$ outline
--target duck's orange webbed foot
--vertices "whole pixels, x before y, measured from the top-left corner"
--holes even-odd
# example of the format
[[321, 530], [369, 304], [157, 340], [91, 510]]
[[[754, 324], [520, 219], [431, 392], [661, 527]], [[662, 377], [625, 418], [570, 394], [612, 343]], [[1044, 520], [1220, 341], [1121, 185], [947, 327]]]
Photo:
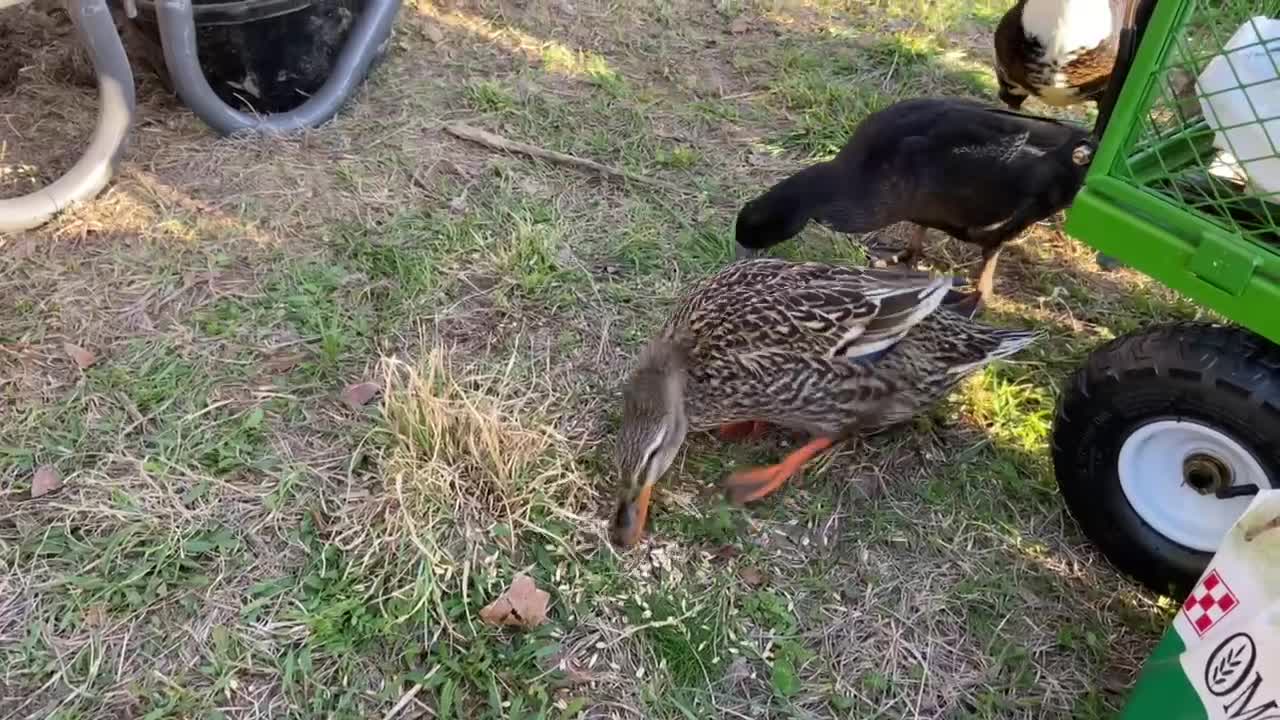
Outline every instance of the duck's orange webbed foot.
[[768, 424], [760, 421], [742, 421], [719, 426], [718, 435], [722, 441], [739, 441], [745, 439], [754, 439], [763, 435], [768, 430]]
[[734, 473], [727, 481], [727, 490], [730, 501], [736, 504], [743, 504], [760, 499], [774, 492], [816, 456], [833, 445], [832, 438], [821, 437], [813, 440], [790, 454], [777, 464], [771, 466], [748, 469]]

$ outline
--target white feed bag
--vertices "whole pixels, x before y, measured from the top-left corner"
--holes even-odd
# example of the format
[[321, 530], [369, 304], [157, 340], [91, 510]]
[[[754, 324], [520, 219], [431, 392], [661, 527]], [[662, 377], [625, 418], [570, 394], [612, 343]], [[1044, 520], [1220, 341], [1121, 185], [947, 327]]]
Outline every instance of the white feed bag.
[[1265, 194], [1280, 193], [1280, 74], [1276, 71], [1280, 62], [1280, 20], [1258, 16], [1242, 25], [1225, 45], [1221, 54], [1214, 57], [1198, 78], [1197, 87], [1202, 111], [1209, 124], [1216, 132], [1214, 146], [1234, 156], [1255, 190]]

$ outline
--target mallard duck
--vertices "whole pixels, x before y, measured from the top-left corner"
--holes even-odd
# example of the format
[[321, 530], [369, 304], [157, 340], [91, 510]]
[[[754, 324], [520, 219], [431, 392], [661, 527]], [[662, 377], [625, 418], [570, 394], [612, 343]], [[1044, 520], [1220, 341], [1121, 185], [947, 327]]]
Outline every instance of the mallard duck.
[[671, 465], [689, 432], [718, 428], [726, 440], [757, 432], [767, 423], [811, 433], [814, 438], [775, 465], [736, 472], [728, 479], [729, 498], [738, 504], [757, 500], [775, 491], [816, 456], [858, 431], [886, 427], [907, 419], [938, 400], [974, 370], [1023, 349], [1037, 333], [989, 327], [951, 309], [953, 280], [920, 272], [852, 268], [766, 258], [740, 260], [694, 286], [640, 356], [623, 393], [623, 415], [614, 455], [623, 488], [610, 531], [614, 541], [625, 546], [637, 542], [645, 525], [652, 487]]
[[1123, 20], [1124, 0], [1019, 0], [1003, 17], [996, 30], [994, 40], [999, 98], [1016, 111], [1030, 94], [1047, 104], [1062, 107], [1089, 101], [1098, 101], [1107, 88], [1115, 63]]
[[917, 226], [905, 252], [881, 259], [881, 263], [912, 263], [922, 252], [927, 227], [981, 247], [984, 259], [977, 275], [977, 300], [992, 297], [996, 263], [1002, 245], [1033, 224], [1068, 206], [1081, 186], [1093, 153], [1093, 140], [1088, 130], [1056, 120], [1020, 114], [968, 100], [949, 98], [927, 98], [900, 102], [867, 116], [835, 158], [806, 167], [745, 204], [737, 216], [735, 232], [740, 259], [795, 236], [812, 219], [842, 233], [865, 233], [907, 220]]

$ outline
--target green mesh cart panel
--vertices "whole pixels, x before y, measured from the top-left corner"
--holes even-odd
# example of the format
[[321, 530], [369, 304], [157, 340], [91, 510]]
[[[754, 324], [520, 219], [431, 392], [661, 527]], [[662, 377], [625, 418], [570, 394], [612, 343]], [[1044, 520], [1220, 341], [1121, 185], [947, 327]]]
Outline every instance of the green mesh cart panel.
[[[1084, 186], [1068, 214], [1067, 233], [1113, 256], [1238, 323], [1280, 344], [1280, 66], [1280, 0], [1159, 0], [1146, 29]], [[1255, 16], [1276, 21], [1253, 24]]]

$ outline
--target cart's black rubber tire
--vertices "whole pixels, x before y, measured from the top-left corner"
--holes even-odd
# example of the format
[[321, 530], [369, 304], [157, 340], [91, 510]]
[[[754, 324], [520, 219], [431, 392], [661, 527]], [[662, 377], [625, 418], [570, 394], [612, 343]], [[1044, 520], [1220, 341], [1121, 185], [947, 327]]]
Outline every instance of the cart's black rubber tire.
[[1177, 323], [1117, 338], [1094, 351], [1062, 390], [1052, 432], [1053, 459], [1058, 485], [1070, 512], [1090, 540], [1097, 545], [1112, 564], [1151, 589], [1181, 599], [1193, 586], [1213, 555], [1175, 543], [1143, 521], [1130, 504], [1120, 484], [1118, 462], [1121, 445], [1136, 428], [1158, 418], [1194, 419], [1229, 435], [1252, 453], [1274, 487], [1280, 487], [1280, 347], [1244, 329], [1201, 323]]

